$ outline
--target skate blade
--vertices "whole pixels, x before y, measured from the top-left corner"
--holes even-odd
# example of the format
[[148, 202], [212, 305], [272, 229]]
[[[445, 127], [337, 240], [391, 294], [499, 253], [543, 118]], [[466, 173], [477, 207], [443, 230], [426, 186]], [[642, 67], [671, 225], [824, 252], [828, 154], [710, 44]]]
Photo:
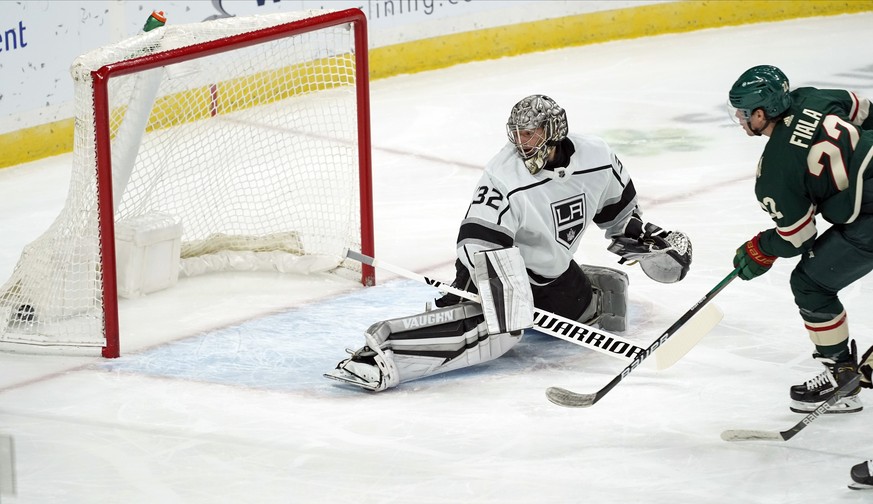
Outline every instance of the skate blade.
[[873, 484], [867, 484], [856, 482], [853, 481], [847, 485], [849, 489], [858, 490], [869, 490], [873, 489]]
[[354, 385], [370, 391], [376, 391], [377, 384], [372, 383], [362, 379], [359, 377], [343, 369], [335, 369], [322, 375], [326, 378], [346, 384]]
[[[859, 397], [856, 395], [842, 399], [828, 409], [824, 414], [843, 414], [860, 412], [864, 409]], [[792, 412], [804, 414], [810, 413], [820, 406], [823, 402], [813, 403], [805, 403], [797, 401], [792, 401], [790, 408]]]

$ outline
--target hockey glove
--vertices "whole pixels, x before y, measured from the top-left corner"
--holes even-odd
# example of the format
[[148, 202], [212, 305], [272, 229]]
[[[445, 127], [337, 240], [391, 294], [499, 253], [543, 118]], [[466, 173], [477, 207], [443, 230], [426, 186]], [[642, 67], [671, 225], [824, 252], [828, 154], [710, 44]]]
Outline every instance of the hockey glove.
[[621, 256], [620, 264], [630, 261], [637, 261], [647, 276], [654, 280], [664, 283], [672, 283], [682, 280], [686, 275], [690, 267], [692, 259], [692, 249], [690, 239], [683, 233], [679, 231], [667, 231], [651, 223], [645, 223], [635, 214], [627, 221], [622, 235], [614, 236], [607, 250]]
[[[476, 287], [467, 268], [460, 260], [456, 260], [455, 264], [456, 270], [456, 275], [455, 279], [451, 285], [456, 288], [470, 292], [477, 293]], [[446, 294], [434, 301], [435, 305], [440, 308], [458, 304], [464, 300], [455, 294]]]
[[772, 266], [777, 257], [766, 254], [761, 249], [759, 243], [760, 233], [737, 249], [733, 262], [734, 268], [739, 268], [738, 277], [744, 280], [750, 280], [759, 276], [767, 272]]

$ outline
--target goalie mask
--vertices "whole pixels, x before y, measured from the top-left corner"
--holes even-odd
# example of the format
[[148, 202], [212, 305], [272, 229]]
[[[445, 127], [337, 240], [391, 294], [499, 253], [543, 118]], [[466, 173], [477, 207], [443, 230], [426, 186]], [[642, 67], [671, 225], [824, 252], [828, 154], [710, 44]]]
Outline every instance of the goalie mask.
[[545, 166], [550, 150], [568, 135], [568, 125], [565, 111], [552, 99], [544, 95], [532, 95], [523, 99], [514, 105], [506, 125], [508, 139], [512, 142], [525, 165], [531, 174], [536, 174]]

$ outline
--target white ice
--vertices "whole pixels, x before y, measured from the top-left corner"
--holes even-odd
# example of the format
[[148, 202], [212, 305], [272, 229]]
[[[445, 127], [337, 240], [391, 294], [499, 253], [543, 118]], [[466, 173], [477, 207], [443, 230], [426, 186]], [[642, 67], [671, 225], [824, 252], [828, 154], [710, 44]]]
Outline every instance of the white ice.
[[[122, 304], [122, 359], [0, 354], [0, 431], [15, 438], [18, 495], [1, 497], [11, 503], [320, 503], [324, 502], [469, 503], [828, 503], [869, 501], [873, 495], [846, 489], [850, 466], [873, 456], [869, 413], [822, 417], [788, 442], [726, 443], [718, 435], [730, 428], [788, 429], [802, 418], [788, 410], [788, 386], [812, 377], [820, 369], [793, 303], [787, 279], [796, 260], [779, 260], [770, 273], [751, 282], [734, 281], [714, 301], [725, 313], [724, 321], [681, 361], [664, 372], [644, 363], [591, 409], [564, 409], [547, 402], [543, 391], [552, 384], [593, 393], [624, 367], [620, 361], [542, 335], [527, 338], [504, 357], [485, 365], [408, 384], [378, 395], [339, 386], [322, 378], [374, 321], [420, 311], [437, 291], [380, 271], [378, 286], [368, 289], [332, 278], [255, 274], [215, 275], [183, 280], [173, 289]], [[451, 281], [455, 234], [484, 163], [505, 141], [503, 126], [511, 104], [529, 93], [548, 93], [567, 109], [572, 130], [600, 135], [609, 140], [633, 176], [648, 220], [691, 235], [695, 261], [688, 278], [676, 285], [656, 284], [631, 267], [631, 339], [647, 345], [729, 272], [735, 247], [772, 223], [753, 198], [755, 165], [765, 140], [746, 137], [724, 111], [728, 87], [745, 68], [764, 63], [779, 65], [797, 86], [841, 87], [873, 96], [873, 13], [709, 30], [579, 47], [470, 64], [371, 83], [375, 174], [376, 254], [381, 260]], [[0, 171], [0, 278], [7, 279], [23, 246], [42, 232], [59, 212], [67, 193], [69, 154]], [[841, 293], [861, 351], [873, 344], [873, 278], [865, 278]], [[596, 228], [584, 235], [579, 261], [615, 266], [602, 234]]]

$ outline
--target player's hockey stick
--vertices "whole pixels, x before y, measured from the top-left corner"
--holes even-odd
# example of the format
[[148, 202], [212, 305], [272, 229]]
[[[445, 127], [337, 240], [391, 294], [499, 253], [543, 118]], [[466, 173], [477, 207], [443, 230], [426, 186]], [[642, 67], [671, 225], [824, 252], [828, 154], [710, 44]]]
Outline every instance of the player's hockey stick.
[[593, 394], [578, 393], [559, 387], [549, 387], [546, 391], [547, 399], [556, 404], [568, 407], [587, 407], [591, 406], [600, 400], [622, 380], [663, 344], [722, 290], [737, 276], [739, 269], [735, 269], [722, 280], [710, 291], [698, 301], [678, 320], [673, 324], [657, 339], [641, 353], [637, 355], [631, 363], [626, 367], [605, 386]]
[[[645, 350], [632, 342], [618, 336], [546, 311], [534, 309], [534, 323], [537, 331], [595, 351], [621, 359], [626, 362], [630, 361]], [[445, 292], [476, 302], [480, 301], [477, 294], [455, 288], [450, 285], [381, 261], [354, 251], [348, 250], [347, 257], [371, 266], [381, 268], [407, 278], [425, 283]], [[656, 355], [658, 369], [665, 369], [677, 361], [705, 334], [721, 320], [721, 313], [715, 308], [696, 329], [702, 334], [690, 334], [682, 338], [680, 344], [668, 349], [662, 359], [660, 353]]]
[[819, 417], [840, 400], [851, 393], [851, 391], [859, 386], [861, 376], [860, 374], [838, 388], [832, 396], [807, 415], [799, 422], [788, 430], [782, 431], [748, 430], [726, 430], [721, 433], [721, 438], [726, 441], [739, 441], [762, 440], [787, 441]]

